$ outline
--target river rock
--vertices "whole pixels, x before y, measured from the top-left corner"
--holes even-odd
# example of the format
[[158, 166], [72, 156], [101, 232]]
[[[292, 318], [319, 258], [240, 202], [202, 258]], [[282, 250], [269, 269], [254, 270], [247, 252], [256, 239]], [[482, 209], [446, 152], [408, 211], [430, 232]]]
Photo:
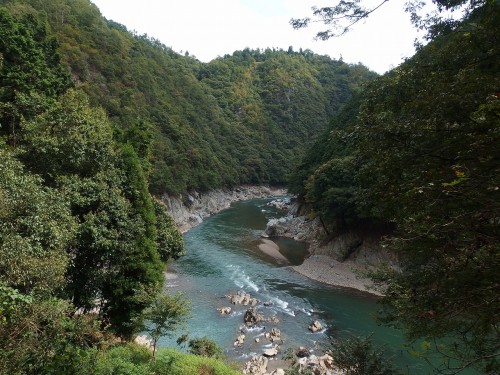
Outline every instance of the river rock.
[[327, 370], [338, 370], [334, 363], [333, 357], [328, 354], [324, 354], [323, 356], [319, 357], [318, 356], [319, 365], [323, 368]]
[[234, 294], [230, 294], [225, 297], [229, 298], [231, 303], [237, 305], [245, 305], [256, 306], [258, 302], [258, 300], [254, 298], [249, 294], [242, 291], [238, 291], [238, 293]]
[[269, 348], [271, 349], [267, 349], [263, 352], [263, 356], [268, 357], [273, 357], [277, 355], [278, 354], [278, 350], [275, 348]]
[[271, 201], [266, 204], [269, 206], [274, 207], [281, 210], [288, 210], [288, 207], [290, 203], [290, 200], [288, 199], [283, 199], [279, 198]]
[[268, 322], [273, 323], [280, 323], [280, 321], [278, 317], [274, 315], [267, 319]]
[[264, 232], [267, 236], [273, 237], [277, 237], [284, 236], [287, 230], [286, 223], [287, 222], [286, 218], [280, 218], [278, 219], [270, 219], [267, 224], [266, 228]]
[[284, 369], [279, 368], [275, 370], [270, 374], [273, 375], [284, 375], [286, 374]]
[[322, 324], [317, 320], [316, 320], [308, 327], [311, 332], [315, 333], [322, 330], [323, 328]]
[[261, 321], [263, 321], [263, 316], [257, 313], [257, 312], [254, 308], [250, 308], [245, 312], [244, 316], [244, 320], [245, 324], [249, 327], [254, 325]]
[[259, 375], [263, 375], [267, 373], [268, 358], [261, 356], [253, 356], [250, 361], [244, 364], [243, 373], [246, 374]]
[[266, 338], [269, 338], [271, 342], [275, 342], [279, 341], [282, 342], [281, 335], [281, 331], [277, 328], [272, 328], [271, 332], [266, 333]]
[[239, 335], [234, 343], [234, 346], [240, 347], [243, 346], [245, 338], [245, 336], [246, 335], [242, 334], [240, 335]]
[[341, 375], [345, 373], [334, 365], [333, 359], [330, 355], [326, 354], [324, 356], [318, 357], [314, 355], [310, 355], [309, 357], [303, 357], [298, 359], [294, 365], [298, 368], [300, 372], [304, 372], [311, 373], [317, 375]]
[[231, 307], [223, 307], [217, 310], [219, 311], [221, 315], [229, 315], [231, 312]]
[[295, 355], [300, 358], [308, 357], [310, 355], [310, 351], [307, 349], [303, 347], [299, 347], [296, 352]]

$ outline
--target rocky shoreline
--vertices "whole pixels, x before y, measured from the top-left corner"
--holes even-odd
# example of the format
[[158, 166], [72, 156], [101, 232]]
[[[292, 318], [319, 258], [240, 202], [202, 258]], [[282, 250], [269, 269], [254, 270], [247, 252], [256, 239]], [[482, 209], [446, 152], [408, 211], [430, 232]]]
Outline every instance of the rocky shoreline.
[[238, 201], [260, 198], [285, 196], [288, 191], [284, 188], [280, 188], [265, 186], [249, 186], [241, 186], [232, 190], [224, 189], [219, 189], [204, 193], [200, 193], [196, 191], [192, 191], [184, 195], [175, 196], [163, 195], [161, 199], [180, 231], [184, 233], [190, 229], [202, 223], [204, 219], [217, 213], [229, 207], [231, 203]]
[[359, 233], [351, 232], [345, 233], [322, 246], [320, 239], [325, 236], [324, 230], [318, 218], [312, 218], [302, 211], [298, 203], [286, 198], [280, 198], [287, 194], [287, 189], [264, 186], [255, 186], [249, 185], [239, 187], [232, 190], [220, 189], [204, 193], [193, 191], [188, 194], [176, 196], [163, 195], [162, 200], [180, 231], [184, 233], [202, 223], [204, 219], [229, 207], [232, 202], [259, 198], [278, 197], [269, 204], [279, 209], [287, 210], [288, 214], [284, 218], [270, 220], [263, 234], [267, 238], [262, 240], [259, 249], [269, 255], [275, 257], [278, 261], [283, 258], [276, 244], [272, 241], [272, 237], [286, 237], [308, 243], [309, 255], [300, 266], [290, 266], [290, 268], [306, 277], [328, 285], [349, 288], [376, 295], [382, 295], [381, 291], [375, 289], [373, 283], [368, 278], [359, 276], [383, 262], [394, 264], [395, 260], [393, 256], [379, 246], [377, 236], [363, 236]]
[[363, 275], [382, 263], [395, 264], [396, 260], [393, 254], [379, 246], [379, 242], [381, 235], [380, 231], [367, 231], [367, 233], [349, 231], [338, 236], [325, 243], [320, 242], [325, 238], [325, 231], [318, 217], [311, 217], [307, 215], [307, 211], [301, 212], [300, 205], [292, 200], [278, 199], [269, 203], [278, 208], [288, 210], [288, 215], [281, 218], [270, 220], [265, 231], [265, 236], [269, 238], [278, 237], [286, 237], [305, 242], [309, 245], [309, 255], [300, 266], [290, 266], [295, 271], [309, 278], [328, 285], [352, 289], [380, 296], [384, 293], [375, 287], [372, 281]]

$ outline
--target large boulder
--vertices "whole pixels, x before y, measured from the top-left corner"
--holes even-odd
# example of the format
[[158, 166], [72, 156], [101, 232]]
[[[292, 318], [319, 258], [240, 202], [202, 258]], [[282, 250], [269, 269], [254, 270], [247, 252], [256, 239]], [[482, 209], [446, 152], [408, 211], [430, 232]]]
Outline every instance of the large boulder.
[[257, 312], [254, 308], [250, 308], [245, 312], [244, 317], [244, 321], [247, 326], [250, 327], [258, 323], [259, 322], [264, 320], [263, 316]]
[[234, 343], [234, 346], [240, 347], [243, 346], [245, 338], [245, 336], [246, 335], [242, 334], [240, 335], [239, 335]]
[[250, 361], [244, 364], [243, 373], [246, 374], [259, 375], [263, 375], [267, 373], [268, 358], [261, 356], [253, 356]]
[[333, 359], [330, 355], [326, 354], [320, 357], [313, 355], [306, 357], [299, 358], [295, 363], [295, 367], [299, 370], [297, 371], [311, 373], [317, 375], [342, 375], [345, 373], [334, 365]]
[[280, 321], [278, 317], [274, 315], [267, 319], [268, 322], [277, 324], [281, 322]]
[[300, 347], [296, 350], [295, 354], [297, 357], [302, 358], [308, 357], [310, 355], [310, 351], [304, 347]]
[[218, 311], [219, 311], [221, 315], [229, 315], [231, 312], [231, 307], [221, 307], [223, 308], [219, 308]]
[[242, 291], [239, 291], [235, 294], [230, 294], [225, 297], [228, 297], [231, 303], [237, 305], [245, 305], [256, 306], [258, 302], [258, 300], [254, 298], [249, 294]]
[[272, 237], [277, 237], [284, 236], [288, 229], [286, 224], [288, 219], [284, 218], [280, 218], [278, 219], [270, 219], [267, 224], [265, 231], [265, 235]]
[[324, 354], [323, 356], [319, 357], [318, 356], [319, 366], [322, 368], [328, 371], [338, 370], [338, 369], [334, 364], [334, 362], [333, 357], [328, 354]]
[[290, 203], [290, 199], [284, 198], [278, 198], [267, 203], [268, 206], [275, 207], [276, 209], [283, 210], [288, 210]]
[[272, 342], [276, 342], [278, 341], [282, 342], [281, 333], [281, 331], [277, 328], [272, 328], [272, 330], [271, 331], [266, 333], [265, 336], [267, 338]]
[[316, 320], [308, 327], [311, 332], [315, 333], [322, 330], [323, 328], [322, 324], [317, 320]]
[[265, 349], [262, 355], [266, 357], [273, 357], [277, 355], [278, 354], [278, 350], [275, 348]]

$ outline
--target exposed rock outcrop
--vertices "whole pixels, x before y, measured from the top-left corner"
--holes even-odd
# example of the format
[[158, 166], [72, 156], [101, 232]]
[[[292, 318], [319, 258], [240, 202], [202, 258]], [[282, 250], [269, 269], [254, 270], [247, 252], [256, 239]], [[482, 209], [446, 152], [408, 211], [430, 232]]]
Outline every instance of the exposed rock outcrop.
[[326, 354], [318, 358], [315, 354], [308, 357], [299, 358], [296, 362], [294, 366], [299, 368], [299, 370], [303, 372], [307, 371], [314, 374], [321, 375], [341, 375], [345, 373], [337, 368], [334, 364], [333, 358], [330, 355]]
[[307, 242], [310, 255], [302, 265], [291, 267], [296, 271], [310, 278], [328, 284], [352, 288], [380, 295], [383, 291], [374, 289], [373, 284], [369, 279], [360, 277], [361, 274], [381, 264], [390, 264], [397, 269], [397, 258], [395, 254], [380, 246], [380, 239], [391, 232], [390, 226], [361, 224], [338, 233], [330, 233], [332, 229], [327, 230], [320, 219], [309, 206], [296, 200], [292, 200], [288, 210], [288, 215], [282, 218], [269, 220], [264, 233], [266, 237], [288, 237], [300, 241]]
[[237, 337], [235, 343], [234, 341], [234, 346], [241, 347], [243, 346], [244, 342], [246, 336], [243, 334], [242, 334]]
[[281, 342], [283, 341], [281, 337], [281, 331], [277, 328], [272, 328], [271, 331], [266, 333], [265, 336], [267, 338], [272, 342]]
[[251, 308], [245, 312], [244, 317], [244, 321], [247, 326], [250, 327], [258, 323], [259, 322], [264, 320], [264, 317], [260, 314], [255, 310], [255, 309]]
[[319, 217], [314, 214], [311, 208], [294, 200], [289, 206], [288, 215], [282, 218], [269, 220], [264, 233], [270, 237], [288, 237], [300, 241], [304, 241], [310, 244], [310, 251], [316, 255], [327, 255], [338, 261], [356, 261], [359, 265], [370, 266], [377, 265], [383, 262], [393, 263], [397, 262], [396, 256], [379, 245], [382, 237], [390, 232], [392, 228], [380, 225], [358, 225], [335, 235], [328, 233]]
[[229, 294], [225, 296], [230, 300], [231, 304], [237, 305], [252, 306], [252, 307], [257, 305], [258, 301], [258, 300], [254, 298], [249, 294], [242, 291], [239, 291], [235, 294]]
[[315, 333], [320, 331], [324, 329], [323, 328], [322, 323], [317, 320], [316, 320], [308, 327], [311, 332]]
[[185, 195], [173, 196], [163, 195], [162, 200], [179, 229], [184, 232], [201, 223], [203, 219], [229, 207], [232, 202], [257, 198], [261, 198], [273, 196], [282, 196], [286, 194], [286, 189], [263, 186], [244, 186], [231, 190], [220, 189], [204, 193], [200, 193], [193, 191]]
[[262, 355], [266, 357], [273, 357], [277, 355], [278, 354], [278, 350], [275, 348], [265, 349]]
[[219, 311], [221, 315], [228, 315], [230, 314], [232, 309], [230, 308], [232, 307], [221, 307], [223, 308], [219, 308], [218, 311]]
[[249, 361], [244, 365], [243, 372], [245, 374], [259, 375], [263, 375], [267, 373], [268, 358], [261, 356], [253, 356], [250, 361]]

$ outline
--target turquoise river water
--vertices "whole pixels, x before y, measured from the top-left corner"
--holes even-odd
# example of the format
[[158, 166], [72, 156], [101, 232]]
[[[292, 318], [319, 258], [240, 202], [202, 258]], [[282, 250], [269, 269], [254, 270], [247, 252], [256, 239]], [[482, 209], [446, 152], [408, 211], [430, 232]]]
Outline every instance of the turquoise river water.
[[[260, 237], [269, 219], [282, 216], [282, 212], [266, 205], [271, 199], [257, 199], [235, 203], [229, 208], [209, 218], [185, 234], [187, 255], [170, 265], [169, 271], [176, 274], [176, 278], [168, 280], [168, 290], [181, 291], [192, 303], [192, 315], [187, 324], [190, 338], [207, 336], [218, 342], [229, 358], [243, 361], [253, 354], [260, 354], [269, 344], [256, 343], [255, 339], [276, 326], [281, 330], [284, 341], [282, 348], [303, 346], [314, 350], [317, 355], [330, 341], [355, 335], [366, 336], [370, 335], [375, 343], [382, 345], [407, 374], [426, 374], [430, 372], [406, 352], [401, 331], [377, 324], [374, 317], [378, 307], [376, 297], [365, 293], [325, 285], [311, 280], [293, 271], [289, 266], [301, 263], [306, 253], [305, 245], [292, 240], [276, 239], [282, 253], [290, 260], [289, 264], [279, 263], [259, 250]], [[231, 306], [225, 295], [240, 290], [249, 293], [261, 302], [255, 308], [266, 317], [275, 315], [282, 321], [278, 324], [264, 323], [250, 330], [243, 327], [243, 316], [247, 306]], [[320, 320], [327, 329], [314, 334], [307, 329], [312, 320]], [[246, 335], [245, 345], [240, 348], [234, 348], [233, 343], [242, 330]], [[176, 336], [162, 339], [159, 346], [176, 346], [175, 340], [182, 332]], [[216, 309], [229, 305], [234, 309], [230, 316], [221, 316]]]

